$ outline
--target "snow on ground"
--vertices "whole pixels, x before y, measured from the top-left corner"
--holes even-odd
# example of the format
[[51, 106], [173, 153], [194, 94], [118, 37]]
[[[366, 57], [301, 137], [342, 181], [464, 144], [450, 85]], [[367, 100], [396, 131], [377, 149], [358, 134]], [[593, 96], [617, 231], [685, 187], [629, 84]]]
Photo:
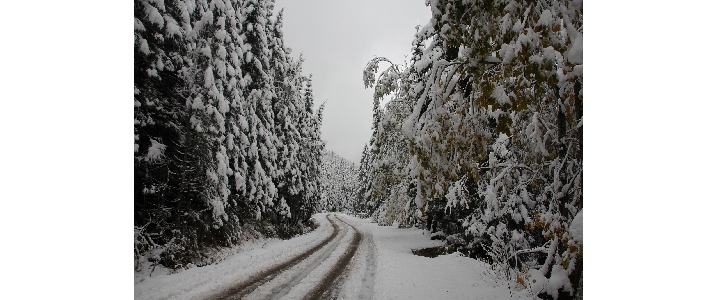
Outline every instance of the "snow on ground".
[[[443, 255], [433, 258], [414, 255], [410, 250], [443, 245], [440, 241], [430, 240], [429, 231], [416, 229], [400, 229], [396, 226], [379, 226], [368, 219], [361, 219], [345, 215], [340, 216], [350, 223], [372, 233], [377, 252], [377, 269], [375, 278], [373, 299], [531, 299], [525, 292], [511, 294], [508, 288], [508, 283], [495, 283], [491, 277], [486, 274], [487, 264], [467, 257], [463, 257], [458, 253]], [[351, 299], [353, 295], [347, 295], [347, 299]]]
[[[309, 257], [306, 261], [310, 261], [308, 266], [302, 266], [304, 262], [297, 265], [297, 269], [304, 269], [304, 274], [297, 276], [297, 280], [301, 278], [301, 281], [296, 281], [296, 285], [288, 284], [291, 288], [283, 299], [301, 299], [312, 291], [313, 288], [321, 283], [324, 276], [330, 272], [332, 267], [339, 261], [341, 255], [347, 251], [350, 245], [353, 230], [346, 225], [340, 224], [341, 231], [340, 238], [337, 239], [336, 244], [332, 242], [328, 248], [336, 248], [334, 249], [320, 250], [314, 256], [318, 258], [312, 262], [313, 257]], [[253, 292], [246, 298], [251, 299], [264, 299], [252, 297], [256, 292]], [[268, 298], [275, 299], [280, 299], [276, 295]]]
[[[395, 226], [379, 226], [368, 219], [362, 219], [342, 214], [336, 214], [364, 234], [362, 242], [349, 266], [349, 270], [340, 277], [340, 286], [331, 294], [339, 299], [531, 299], [526, 289], [518, 293], [509, 291], [507, 281], [495, 281], [488, 271], [488, 265], [480, 261], [464, 257], [457, 253], [431, 258], [414, 255], [410, 250], [443, 245], [440, 241], [432, 240], [428, 231], [416, 229], [400, 229]], [[135, 299], [202, 299], [286, 260], [312, 247], [331, 234], [333, 228], [323, 213], [315, 216], [321, 226], [311, 233], [288, 240], [273, 239], [248, 243], [243, 246], [242, 252], [231, 256], [217, 264], [185, 270], [173, 275], [153, 273], [152, 278], [145, 274], [135, 273]], [[346, 250], [354, 230], [342, 224], [342, 233], [335, 243], [336, 251], [321, 250], [293, 268], [279, 277], [294, 277], [298, 274], [305, 273], [296, 284], [280, 294], [286, 294], [283, 299], [299, 299], [316, 284]], [[263, 287], [251, 294], [264, 294], [263, 290], [275, 290], [271, 285]]]
[[136, 300], [143, 299], [202, 299], [246, 279], [250, 276], [291, 258], [318, 244], [332, 233], [332, 227], [326, 218], [326, 214], [319, 214], [314, 217], [320, 224], [319, 228], [307, 234], [288, 240], [271, 239], [246, 243], [243, 247], [243, 251], [228, 257], [217, 264], [189, 269], [170, 275], [153, 272], [151, 277], [145, 273], [135, 273], [134, 295]]

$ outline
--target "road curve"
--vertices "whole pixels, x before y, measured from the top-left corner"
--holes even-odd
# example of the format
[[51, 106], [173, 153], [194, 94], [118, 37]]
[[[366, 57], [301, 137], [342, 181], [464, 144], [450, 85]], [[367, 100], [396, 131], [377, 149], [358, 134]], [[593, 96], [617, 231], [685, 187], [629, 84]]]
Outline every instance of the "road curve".
[[323, 278], [320, 284], [310, 291], [303, 299], [321, 299], [336, 298], [337, 290], [337, 283], [343, 279], [342, 273], [344, 273], [364, 238], [364, 235], [354, 226], [337, 217], [337, 219], [353, 229], [353, 237], [350, 245], [344, 254], [340, 257], [338, 261]]
[[241, 299], [246, 295], [250, 293], [260, 286], [270, 281], [283, 272], [301, 262], [325, 246], [331, 241], [337, 238], [337, 236], [340, 232], [339, 225], [327, 215], [327, 218], [334, 228], [332, 234], [315, 246], [300, 254], [284, 262], [250, 277], [250, 278], [231, 287], [209, 297], [206, 299]]

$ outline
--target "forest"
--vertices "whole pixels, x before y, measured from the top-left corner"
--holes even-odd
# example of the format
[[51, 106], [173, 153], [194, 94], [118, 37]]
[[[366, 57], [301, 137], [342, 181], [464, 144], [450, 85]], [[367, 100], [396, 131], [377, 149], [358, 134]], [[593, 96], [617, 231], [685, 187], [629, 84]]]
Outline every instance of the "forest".
[[212, 251], [240, 244], [245, 235], [290, 236], [307, 230], [308, 220], [316, 210], [321, 194], [319, 179], [324, 142], [320, 138], [322, 107], [315, 111], [311, 78], [302, 74], [302, 58], [294, 59], [282, 40], [282, 12], [273, 17], [273, 1], [137, 1], [135, 5], [134, 124], [134, 199], [135, 251], [136, 267], [144, 261], [177, 269], [189, 264], [200, 266], [212, 262]]
[[426, 0], [433, 16], [427, 25], [417, 27], [407, 62], [393, 62], [380, 56], [370, 60], [363, 71], [363, 86], [373, 89], [372, 137], [364, 149], [359, 166], [326, 149], [321, 134], [323, 104], [315, 108], [311, 76], [302, 75], [302, 57], [293, 58], [290, 48], [283, 43], [282, 11], [274, 15], [274, 1], [255, 0], [193, 1], [134, 0], [134, 235], [135, 269], [147, 263], [178, 269], [215, 263], [216, 253], [256, 236], [290, 238], [310, 231], [316, 226], [310, 219], [315, 213], [325, 211], [365, 213], [380, 225], [428, 229], [456, 251], [491, 264], [498, 270], [497, 275], [532, 290], [542, 299], [582, 299], [583, 277], [583, 2], [564, 0], [526, 1], [516, 0]]
[[[582, 294], [583, 262], [583, 89], [583, 7], [580, 1], [426, 1], [432, 12], [431, 23], [417, 27], [409, 62], [397, 64], [379, 56], [368, 62], [363, 73], [365, 87], [374, 89], [373, 135], [363, 154], [360, 167], [358, 207], [368, 212], [379, 224], [422, 227], [441, 234], [448, 244], [472, 257], [490, 262], [501, 270], [500, 274], [528, 287], [549, 287], [538, 295], [542, 298], [566, 299]], [[390, 100], [381, 107], [380, 102], [385, 96]], [[389, 66], [379, 73], [380, 63]]]

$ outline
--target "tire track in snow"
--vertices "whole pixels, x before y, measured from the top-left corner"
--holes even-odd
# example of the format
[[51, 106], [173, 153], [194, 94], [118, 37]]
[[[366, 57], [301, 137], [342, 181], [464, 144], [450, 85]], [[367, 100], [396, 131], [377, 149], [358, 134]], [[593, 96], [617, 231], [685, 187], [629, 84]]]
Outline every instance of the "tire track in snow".
[[265, 290], [258, 293], [254, 293], [247, 295], [250, 298], [265, 298], [274, 300], [278, 300], [285, 296], [296, 286], [311, 274], [326, 261], [331, 261], [330, 257], [343, 243], [344, 238], [349, 230], [349, 227], [343, 226], [341, 233], [338, 237], [331, 241], [327, 246], [305, 261], [288, 270], [284, 274], [279, 276], [285, 278], [278, 278], [267, 284], [268, 291], [264, 286], [260, 288]]
[[231, 288], [207, 298], [210, 299], [240, 299], [244, 296], [250, 293], [263, 284], [270, 281], [283, 272], [288, 269], [299, 263], [316, 252], [338, 236], [339, 232], [339, 225], [327, 215], [327, 218], [333, 227], [333, 231], [331, 235], [307, 251], [287, 261], [255, 275]]
[[376, 252], [376, 246], [373, 239], [371, 232], [367, 232], [365, 237], [366, 243], [366, 251], [367, 249], [365, 268], [364, 273], [362, 279], [362, 283], [359, 296], [359, 299], [373, 299], [374, 286], [377, 263]]
[[[336, 284], [328, 298], [331, 299], [374, 299], [374, 294], [375, 278], [377, 270], [377, 251], [371, 231], [362, 224], [355, 221], [357, 220], [351, 220], [355, 227], [360, 229], [362, 236], [361, 242], [353, 260], [339, 279], [340, 284]], [[350, 220], [342, 219], [341, 221], [350, 222]]]
[[345, 276], [341, 276], [344, 272], [354, 256], [362, 241], [364, 235], [357, 228], [338, 217], [335, 217], [340, 221], [350, 227], [354, 230], [353, 237], [350, 246], [346, 251], [339, 259], [338, 261], [322, 279], [320, 284], [310, 291], [303, 299], [307, 300], [312, 299], [321, 299], [336, 298], [336, 295], [341, 282]]

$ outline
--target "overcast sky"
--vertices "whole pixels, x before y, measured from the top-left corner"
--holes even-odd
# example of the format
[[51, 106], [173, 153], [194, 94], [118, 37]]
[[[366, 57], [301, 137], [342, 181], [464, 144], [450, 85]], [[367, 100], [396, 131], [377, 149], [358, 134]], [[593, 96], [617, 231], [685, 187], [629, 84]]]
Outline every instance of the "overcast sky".
[[326, 148], [358, 164], [364, 144], [368, 143], [371, 135], [372, 103], [372, 89], [363, 89], [362, 72], [367, 62], [375, 56], [383, 56], [398, 64], [403, 62], [410, 51], [416, 25], [426, 25], [431, 17], [430, 9], [424, 5], [424, 0], [371, 0], [353, 1], [319, 0], [277, 0], [275, 4], [275, 13], [284, 7], [284, 38], [286, 46], [292, 48], [292, 56], [298, 58], [301, 52], [305, 60], [303, 64], [303, 75], [313, 74], [313, 88], [316, 106], [326, 101], [322, 130], [322, 139], [327, 142]]

